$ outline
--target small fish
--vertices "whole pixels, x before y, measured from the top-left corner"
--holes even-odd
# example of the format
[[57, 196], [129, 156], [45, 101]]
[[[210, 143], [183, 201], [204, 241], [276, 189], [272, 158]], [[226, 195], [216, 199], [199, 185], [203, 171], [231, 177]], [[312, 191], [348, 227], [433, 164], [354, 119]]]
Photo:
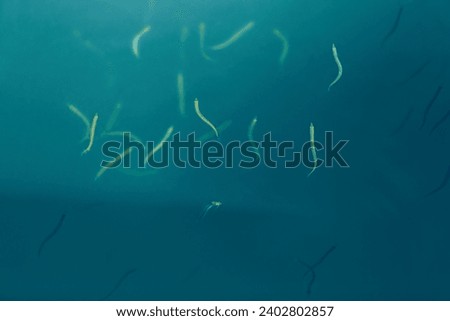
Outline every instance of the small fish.
[[[257, 123], [257, 117], [255, 116], [252, 120], [249, 126], [248, 133], [248, 137], [249, 141], [255, 141], [254, 139], [254, 135], [253, 135], [255, 127]], [[256, 145], [255, 143], [254, 149], [257, 154], [260, 159], [260, 154], [258, 149]]]
[[428, 104], [424, 112], [423, 118], [422, 119], [422, 123], [419, 129], [421, 129], [423, 128], [425, 124], [429, 113], [432, 107], [439, 96], [443, 88], [442, 86], [439, 86], [436, 91], [432, 99], [431, 100]]
[[322, 263], [329, 255], [332, 252], [336, 249], [336, 246], [332, 246], [312, 265], [313, 270], [314, 269]]
[[121, 102], [117, 103], [108, 120], [102, 135], [103, 135], [107, 132], [110, 132], [114, 126], [117, 121], [117, 120], [122, 108], [122, 104], [120, 103]]
[[57, 224], [53, 230], [46, 236], [39, 246], [38, 255], [39, 256], [41, 255], [42, 251], [47, 243], [49, 241], [56, 235], [62, 226], [66, 217], [66, 214], [62, 214]]
[[107, 300], [122, 284], [129, 276], [137, 271], [137, 269], [132, 269], [123, 274], [122, 276], [118, 281], [114, 287], [108, 294], [103, 297], [103, 300]]
[[177, 76], [177, 83], [178, 95], [179, 109], [180, 115], [184, 116], [185, 114], [185, 101], [184, 82], [184, 78], [183, 73], [179, 72]]
[[301, 260], [297, 259], [297, 262], [301, 264], [307, 268], [307, 270], [304, 275], [305, 278], [308, 273], [312, 274], [311, 275], [311, 278], [308, 284], [307, 289], [307, 295], [309, 296], [311, 293], [312, 287], [315, 281], [316, 277], [315, 269], [328, 257], [328, 255], [336, 249], [336, 246], [333, 246], [325, 252], [313, 265], [310, 265], [305, 262]]
[[410, 107], [407, 112], [401, 123], [400, 123], [398, 127], [394, 129], [391, 133], [391, 137], [397, 134], [402, 131], [403, 127], [404, 128], [411, 117], [414, 110], [412, 107]]
[[382, 46], [397, 30], [403, 13], [403, 7], [401, 7], [398, 12], [395, 20], [389, 32], [387, 33], [382, 42]]
[[[203, 135], [198, 138], [198, 141], [203, 142], [207, 140], [209, 140], [215, 137], [216, 136], [214, 131], [212, 130], [210, 130], [210, 131]], [[221, 133], [229, 127], [231, 126], [232, 122], [231, 120], [226, 120], [217, 127], [217, 131], [219, 134]]]
[[422, 73], [425, 69], [430, 63], [430, 61], [427, 61], [421, 65], [409, 76], [404, 80], [397, 85], [402, 86], [408, 83], [408, 82], [412, 80]]
[[135, 35], [132, 41], [132, 47], [133, 53], [137, 59], [138, 57], [139, 59], [139, 42], [142, 36], [151, 30], [151, 26], [145, 26], [142, 30]]
[[302, 260], [297, 259], [297, 262], [301, 264], [307, 268], [308, 270], [304, 275], [305, 278], [307, 274], [307, 273], [311, 273], [311, 278], [309, 282], [308, 282], [306, 294], [308, 295], [306, 296], [310, 296], [313, 284], [314, 284], [316, 278], [316, 274], [314, 269], [310, 265], [305, 262], [301, 261]]
[[315, 144], [314, 135], [314, 126], [312, 122], [310, 125], [310, 142], [311, 146], [310, 148], [312, 155], [314, 166], [311, 171], [308, 175], [308, 177], [314, 172], [317, 167], [317, 156]]
[[450, 179], [450, 166], [449, 166], [443, 180], [442, 180], [441, 184], [431, 191], [424, 196], [428, 197], [438, 192], [444, 188], [448, 183]]
[[132, 148], [130, 146], [129, 148], [125, 150], [122, 154], [119, 155], [113, 160], [106, 165], [100, 168], [100, 169], [97, 173], [94, 179], [96, 180], [102, 176], [106, 171], [114, 166], [119, 162], [126, 156], [130, 153]]
[[212, 128], [215, 133], [216, 137], [220, 137], [219, 136], [218, 132], [215, 126], [200, 112], [198, 99], [196, 98], [195, 97], [194, 103], [194, 107], [197, 114], [200, 119], [206, 124], [210, 127]]
[[223, 204], [219, 201], [212, 201], [211, 203], [206, 206], [202, 216], [202, 218], [206, 217], [206, 216], [211, 209], [215, 209], [215, 210], [221, 206]]
[[150, 153], [149, 151], [149, 153], [145, 159], [145, 163], [147, 163], [150, 158], [158, 151], [162, 148], [164, 142], [166, 142], [172, 133], [174, 129], [174, 126], [170, 126], [166, 132], [164, 136], [157, 146], [156, 145]]
[[210, 61], [214, 60], [206, 54], [205, 49], [205, 44], [204, 46], [206, 31], [206, 26], [204, 22], [200, 23], [198, 28], [199, 30], [199, 34], [200, 50], [203, 57], [205, 59], [209, 61]]
[[240, 38], [246, 33], [253, 28], [255, 24], [254, 21], [251, 21], [248, 23], [242, 28], [234, 34], [227, 40], [222, 43], [216, 45], [211, 47], [212, 50], [220, 50], [224, 49], [228, 47], [235, 42]]
[[446, 122], [446, 121], [450, 116], [450, 110], [438, 121], [437, 121], [430, 131], [430, 135], [440, 126], [444, 123]]
[[329, 92], [330, 90], [330, 88], [336, 84], [340, 79], [341, 78], [343, 73], [343, 69], [342, 65], [338, 56], [337, 49], [334, 43], [332, 45], [332, 51], [335, 62], [338, 68], [338, 74], [335, 80], [329, 85], [328, 90]]
[[279, 38], [282, 44], [282, 51], [279, 58], [279, 62], [282, 66], [283, 65], [288, 53], [289, 49], [289, 44], [286, 38], [281, 32], [281, 31], [277, 29], [273, 29], [273, 34], [278, 38]]
[[90, 134], [89, 137], [90, 139], [89, 144], [86, 149], [82, 152], [82, 156], [83, 155], [90, 151], [93, 145], [94, 138], [95, 134], [96, 127], [98, 119], [98, 114], [96, 113], [91, 124]]

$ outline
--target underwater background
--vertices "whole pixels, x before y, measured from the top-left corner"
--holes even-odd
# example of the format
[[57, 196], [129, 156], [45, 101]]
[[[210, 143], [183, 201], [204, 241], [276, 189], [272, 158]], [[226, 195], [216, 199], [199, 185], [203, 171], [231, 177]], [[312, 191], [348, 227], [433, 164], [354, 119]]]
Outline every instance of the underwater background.
[[[445, 0], [362, 1], [350, 0], [215, 0], [92, 0], [60, 1], [4, 0], [0, 2], [0, 128], [1, 132], [0, 185], [0, 300], [450, 300], [450, 209], [448, 180], [450, 161], [449, 107], [448, 60], [450, 53], [450, 3]], [[195, 113], [193, 101], [198, 96], [203, 114], [216, 125], [227, 124], [218, 141], [247, 140], [248, 126], [256, 115], [255, 140], [269, 131], [277, 141], [309, 142], [309, 124], [314, 122], [316, 140], [323, 140], [325, 131], [333, 131], [336, 140], [350, 140], [341, 153], [351, 167], [319, 167], [308, 177], [309, 169], [302, 166], [295, 169], [259, 167], [251, 170], [239, 168], [199, 169], [170, 167], [161, 170], [111, 169], [95, 181], [102, 160], [101, 145], [110, 138], [101, 134], [117, 103], [122, 105], [113, 130], [131, 132], [142, 139], [160, 141], [169, 126], [184, 134], [194, 132], [200, 136], [212, 132]], [[88, 143], [83, 137], [85, 126], [68, 108], [72, 103], [90, 119], [98, 112], [97, 134], [91, 151], [81, 156]], [[255, 26], [224, 50], [211, 50], [252, 20]], [[343, 77], [328, 91], [329, 84], [337, 77], [337, 67], [331, 51], [335, 43], [343, 69]], [[185, 116], [180, 115], [177, 76], [181, 72], [184, 78]], [[132, 38], [148, 24], [152, 29], [139, 40], [139, 58], [132, 54]], [[281, 61], [282, 43], [273, 30], [280, 30], [289, 44], [286, 60]], [[223, 204], [205, 214], [204, 208], [214, 200]], [[200, 24], [205, 27], [203, 56], [200, 44]]]

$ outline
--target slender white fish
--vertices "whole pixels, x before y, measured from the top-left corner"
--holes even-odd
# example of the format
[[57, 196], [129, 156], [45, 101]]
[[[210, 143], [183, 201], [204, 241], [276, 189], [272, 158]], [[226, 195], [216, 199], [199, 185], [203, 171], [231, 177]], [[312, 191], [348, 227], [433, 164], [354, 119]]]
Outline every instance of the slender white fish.
[[282, 51], [279, 58], [279, 62], [282, 66], [283, 65], [288, 53], [289, 49], [289, 44], [285, 36], [277, 29], [273, 29], [273, 32], [275, 36], [279, 38], [282, 44]]
[[216, 209], [222, 205], [223, 204], [219, 201], [212, 201], [211, 203], [206, 206], [202, 216], [202, 219], [206, 216], [211, 209]]
[[133, 53], [137, 59], [138, 57], [139, 59], [139, 42], [141, 38], [143, 35], [151, 30], [151, 26], [145, 26], [142, 30], [135, 35], [132, 41], [132, 47]]
[[98, 119], [98, 114], [96, 113], [92, 121], [90, 132], [90, 139], [89, 144], [86, 149], [82, 152], [82, 156], [83, 155], [90, 151], [93, 145], [94, 138], [95, 134], [96, 127]]
[[252, 120], [249, 126], [248, 132], [248, 136], [249, 140], [253, 141], [254, 139], [253, 135], [254, 129], [256, 125], [257, 121], [257, 117], [255, 116]]
[[196, 98], [195, 97], [194, 104], [195, 110], [200, 119], [206, 124], [210, 127], [212, 128], [215, 133], [216, 137], [219, 137], [218, 131], [217, 130], [213, 124], [200, 112], [198, 99]]
[[312, 122], [310, 125], [310, 139], [311, 151], [314, 164], [314, 166], [310, 173], [309, 172], [308, 177], [314, 172], [317, 166], [317, 157], [315, 145], [314, 134], [314, 126]]
[[150, 158], [151, 157], [158, 151], [162, 148], [164, 142], [166, 142], [172, 133], [174, 129], [173, 125], [172, 127], [171, 125], [166, 132], [164, 136], [157, 146], [154, 147], [152, 151], [150, 151], [146, 158], [144, 163], [147, 163]]
[[90, 122], [86, 116], [72, 104], [68, 104], [68, 106], [69, 110], [82, 120], [86, 128], [85, 130], [85, 134], [82, 140], [85, 140], [89, 138], [90, 128], [91, 127]]
[[[126, 156], [131, 152], [132, 148], [130, 147], [121, 154], [116, 157], [113, 161], [109, 162], [106, 166], [101, 168], [96, 175], [95, 180], [96, 180], [105, 173], [105, 171], [109, 169], [120, 160], [124, 158]], [[134, 141], [142, 142], [142, 140], [138, 137], [130, 132], [120, 131], [113, 131], [109, 132], [104, 132], [103, 135], [108, 136], [115, 136], [124, 137], [122, 136], [126, 133], [130, 133], [130, 138]], [[129, 171], [128, 167], [125, 172]], [[126, 168], [122, 168], [120, 169], [124, 169]]]
[[[102, 136], [116, 136], [121, 138], [122, 140], [124, 137], [124, 136], [126, 133], [130, 135], [131, 142], [132, 141], [142, 143], [142, 141], [140, 138], [133, 134], [129, 131], [112, 131], [108, 132], [104, 132], [103, 131]], [[129, 170], [129, 168], [123, 168], [121, 169]], [[131, 150], [129, 152], [131, 155]]]
[[329, 85], [328, 90], [329, 91], [331, 87], [335, 85], [340, 79], [342, 76], [343, 72], [343, 68], [338, 56], [337, 50], [334, 43], [333, 42], [332, 49], [333, 55], [337, 66], [338, 68], [338, 74], [335, 80]]
[[[220, 124], [217, 128], [217, 132], [220, 134], [232, 124], [232, 122], [231, 120], [227, 120]], [[207, 133], [203, 135], [198, 138], [198, 141], [202, 142], [210, 139], [216, 136], [214, 131], [212, 130]]]
[[200, 50], [202, 55], [204, 59], [211, 61], [214, 60], [206, 54], [205, 50], [204, 41], [205, 43], [206, 26], [203, 22], [199, 24], [199, 34]]
[[177, 76], [177, 83], [178, 93], [179, 111], [182, 116], [186, 115], [185, 114], [185, 103], [184, 84], [184, 78], [183, 73], [179, 72]]
[[[253, 133], [254, 133], [254, 129], [256, 125], [257, 121], [257, 117], [255, 116], [252, 120], [249, 126], [248, 131], [248, 137], [249, 141], [255, 141]], [[257, 147], [255, 145], [254, 147], [255, 151], [258, 155], [260, 157], [259, 151]]]
[[128, 148], [128, 149], [123, 152], [123, 153], [117, 156], [114, 160], [110, 162], [105, 166], [100, 169], [97, 173], [95, 177], [95, 181], [96, 180], [106, 172], [106, 170], [110, 169], [111, 168], [120, 160], [130, 153], [131, 149], [131, 147]]
[[102, 134], [103, 136], [106, 132], [110, 132], [113, 127], [115, 124], [120, 113], [122, 108], [122, 104], [120, 102], [116, 104], [116, 105], [108, 120], [103, 133]]
[[216, 45], [211, 47], [212, 50], [220, 50], [224, 49], [228, 47], [235, 42], [240, 38], [246, 33], [253, 28], [255, 24], [254, 21], [251, 21], [238, 31], [234, 34], [227, 40], [222, 43]]

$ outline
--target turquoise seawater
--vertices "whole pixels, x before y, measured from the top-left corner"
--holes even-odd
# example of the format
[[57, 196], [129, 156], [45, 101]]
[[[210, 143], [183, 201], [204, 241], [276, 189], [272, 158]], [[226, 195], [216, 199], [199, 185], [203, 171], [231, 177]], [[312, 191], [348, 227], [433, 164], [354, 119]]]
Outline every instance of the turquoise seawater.
[[[354, 0], [190, 0], [94, 0], [60, 1], [4, 0], [0, 2], [0, 215], [0, 300], [450, 300], [450, 266], [450, 212], [448, 176], [450, 156], [449, 108], [448, 59], [450, 52], [450, 4], [445, 0], [358, 1]], [[257, 117], [252, 137], [258, 141], [269, 131], [276, 142], [293, 141], [298, 148], [310, 139], [310, 123], [314, 124], [316, 142], [324, 142], [326, 131], [333, 131], [334, 141], [349, 140], [341, 153], [350, 167], [319, 167], [309, 176], [310, 169], [260, 166], [256, 168], [194, 168], [136, 169], [136, 157], [132, 152], [132, 169], [110, 169], [96, 179], [102, 160], [112, 161], [102, 155], [102, 145], [113, 138], [106, 133], [129, 131], [144, 141], [160, 141], [170, 126], [184, 137], [194, 131], [197, 137], [211, 133], [211, 128], [197, 116], [194, 106], [195, 97], [204, 116], [217, 127], [223, 124], [217, 142], [247, 141], [250, 123]], [[95, 113], [98, 119], [91, 151], [81, 155], [90, 140], [83, 140], [87, 127], [67, 106], [71, 104], [87, 117], [90, 126]], [[343, 69], [342, 78], [328, 90], [339, 71], [331, 48], [334, 43]], [[226, 48], [214, 48], [247, 25], [247, 30]], [[151, 29], [137, 41], [138, 58], [132, 48], [132, 40], [146, 25]], [[107, 125], [118, 103], [122, 107], [110, 129]], [[185, 103], [185, 114], [180, 113], [180, 96]], [[183, 74], [183, 96], [177, 81]], [[205, 212], [212, 201], [221, 203]]]

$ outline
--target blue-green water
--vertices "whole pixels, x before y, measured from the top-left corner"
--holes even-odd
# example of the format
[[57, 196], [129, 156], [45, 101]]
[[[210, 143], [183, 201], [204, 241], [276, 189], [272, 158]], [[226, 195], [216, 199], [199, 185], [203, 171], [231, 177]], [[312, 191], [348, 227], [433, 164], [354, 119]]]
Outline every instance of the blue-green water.
[[[0, 127], [2, 132], [0, 170], [0, 298], [18, 300], [101, 300], [450, 300], [449, 209], [449, 185], [429, 197], [425, 195], [441, 184], [449, 166], [449, 121], [430, 134], [431, 127], [449, 110], [448, 61], [450, 46], [449, 2], [445, 1], [368, 1], [345, 0], [223, 1], [101, 0], [55, 1], [7, 0], [0, 2]], [[333, 131], [336, 139], [351, 140], [341, 152], [351, 167], [317, 168], [309, 178], [307, 168], [209, 169], [171, 167], [153, 172], [112, 169], [94, 181], [102, 159], [101, 146], [107, 139], [101, 134], [117, 102], [123, 106], [113, 130], [128, 130], [144, 140], [160, 140], [170, 125], [185, 135], [192, 131], [200, 136], [211, 131], [195, 114], [193, 100], [198, 96], [203, 113], [216, 125], [232, 120], [232, 124], [220, 134], [220, 141], [246, 140], [249, 123], [256, 115], [255, 139], [270, 131], [276, 140], [309, 141], [309, 124], [314, 122], [316, 140], [323, 140], [325, 131]], [[90, 119], [98, 112], [99, 118], [93, 149], [82, 157], [84, 125], [68, 108], [72, 103]], [[256, 25], [232, 45], [220, 51], [210, 50], [252, 20]], [[180, 116], [178, 105], [177, 74], [184, 73], [186, 116]], [[338, 72], [331, 49], [335, 43], [344, 69], [343, 78], [328, 92], [328, 87]], [[272, 29], [279, 29], [289, 42], [289, 52], [282, 66], [279, 62], [282, 46]], [[130, 47], [134, 36], [148, 24], [152, 30], [140, 39], [138, 60]], [[199, 41], [199, 23], [206, 24], [205, 49], [211, 61], [202, 57]], [[431, 107], [424, 127], [419, 129], [426, 108], [439, 86], [444, 87]], [[213, 200], [223, 204], [202, 218], [203, 210]], [[179, 42], [182, 29], [189, 30], [185, 43]], [[394, 25], [401, 7], [400, 21]]]

